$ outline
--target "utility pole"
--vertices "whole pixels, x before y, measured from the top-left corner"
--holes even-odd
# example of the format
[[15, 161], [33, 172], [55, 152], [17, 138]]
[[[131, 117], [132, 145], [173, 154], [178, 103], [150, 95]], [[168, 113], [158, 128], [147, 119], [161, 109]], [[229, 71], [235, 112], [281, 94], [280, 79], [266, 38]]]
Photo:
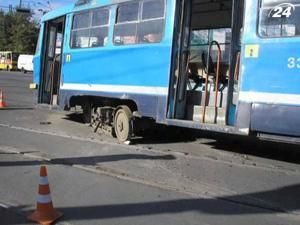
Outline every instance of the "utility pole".
[[30, 8], [26, 8], [24, 7], [23, 9], [22, 4], [22, 0], [20, 0], [19, 3], [19, 7], [16, 8], [16, 11], [20, 13], [28, 14], [32, 13], [31, 12]]

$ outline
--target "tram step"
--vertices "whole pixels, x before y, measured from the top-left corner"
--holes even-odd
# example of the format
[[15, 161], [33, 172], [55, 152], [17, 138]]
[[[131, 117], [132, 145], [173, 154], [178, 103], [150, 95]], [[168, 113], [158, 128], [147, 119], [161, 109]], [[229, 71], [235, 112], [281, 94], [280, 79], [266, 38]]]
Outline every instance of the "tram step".
[[[188, 91], [187, 96], [187, 101], [188, 105], [196, 105], [200, 106], [201, 105], [203, 106], [205, 101], [204, 92], [198, 91]], [[218, 97], [217, 106], [220, 107], [225, 107], [227, 103], [227, 93], [225, 92], [220, 92], [218, 93]], [[213, 107], [215, 104], [215, 92], [208, 92], [207, 97], [207, 105]]]
[[[208, 106], [206, 108], [205, 118], [205, 122], [208, 123], [214, 124], [215, 122], [215, 117], [216, 119], [216, 123], [220, 125], [226, 125], [226, 108], [220, 108], [222, 107], [217, 108]], [[203, 115], [204, 111], [204, 107], [202, 106], [194, 106], [190, 105], [188, 111], [188, 115], [190, 118], [192, 114], [192, 120], [202, 122]]]
[[58, 101], [58, 95], [53, 95], [52, 98], [52, 105], [57, 105]]

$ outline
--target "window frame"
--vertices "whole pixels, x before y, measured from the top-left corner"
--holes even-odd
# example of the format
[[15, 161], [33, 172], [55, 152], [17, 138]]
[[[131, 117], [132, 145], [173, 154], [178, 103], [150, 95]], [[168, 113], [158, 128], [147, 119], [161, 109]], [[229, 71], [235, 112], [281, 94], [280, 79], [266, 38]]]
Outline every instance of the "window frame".
[[[111, 8], [112, 7], [108, 6], [101, 7], [95, 8], [81, 11], [77, 12], [72, 15], [72, 21], [70, 33], [69, 44], [70, 49], [82, 49], [101, 48], [106, 47], [107, 44], [102, 46], [90, 46], [91, 30], [97, 28], [103, 28], [107, 27], [107, 34], [108, 40], [110, 35], [109, 29], [110, 31], [111, 17]], [[89, 37], [89, 42], [87, 47], [76, 47], [72, 46], [73, 40], [73, 32], [76, 31], [80, 31], [83, 30], [89, 30], [89, 34], [88, 39]], [[98, 10], [108, 10], [108, 19], [107, 24], [104, 25], [92, 26], [93, 22], [93, 12]], [[84, 28], [81, 28], [73, 29], [74, 22], [75, 16], [86, 13], [88, 12], [90, 21], [89, 22], [89, 26]]]
[[144, 3], [139, 6], [141, 7], [140, 9], [141, 11], [140, 16], [139, 20], [140, 18], [140, 21], [148, 21], [152, 20], [165, 19], [166, 17], [166, 5], [167, 7], [166, 3], [166, 0], [160, 0], [163, 1], [164, 5], [164, 12], [163, 17], [159, 17], [148, 19], [144, 19], [142, 18], [143, 14], [143, 4], [146, 2], [150, 2], [154, 0], [143, 0], [142, 2]]
[[73, 15], [72, 22], [71, 31], [76, 30], [85, 29], [87, 28], [77, 28], [73, 29], [75, 17], [76, 16], [83, 14], [86, 14], [86, 12], [89, 16], [89, 28], [91, 25], [91, 10], [86, 10], [78, 12], [74, 14]]
[[[143, 1], [139, 1], [135, 0], [135, 1], [124, 2], [119, 4], [116, 6], [115, 17], [115, 21], [114, 25], [119, 24], [121, 24], [136, 23], [140, 21], [140, 17], [141, 3]], [[118, 15], [118, 8], [119, 10], [120, 6], [130, 4], [132, 3], [137, 3], [138, 5], [138, 13], [137, 20], [130, 21], [117, 23]]]
[[[214, 34], [214, 31], [218, 31], [223, 30], [224, 32], [225, 38], [225, 42], [218, 42], [222, 50], [222, 47], [225, 49], [221, 51], [221, 63], [228, 62], [229, 64], [230, 58], [230, 50], [225, 55], [226, 51], [226, 48], [230, 47], [231, 43], [232, 42], [226, 42], [226, 31], [228, 31], [232, 29], [229, 27], [218, 27], [214, 28], [196, 29], [191, 30], [193, 31], [207, 31], [207, 43], [203, 44], [191, 44], [192, 39], [190, 39], [189, 51], [191, 52], [191, 56], [193, 56], [193, 51], [206, 50], [206, 52], [211, 41], [216, 40], [214, 41], [219, 41], [213, 38]], [[212, 50], [213, 51], [217, 51], [217, 49], [213, 49], [217, 47], [213, 45]], [[230, 40], [232, 37], [232, 32], [230, 32], [231, 37]], [[229, 56], [227, 57], [223, 58], [225, 57], [223, 56]], [[199, 57], [201, 57], [200, 54]]]
[[[207, 42], [208, 43], [194, 44], [191, 43], [192, 39], [190, 37], [190, 46], [194, 47], [197, 46], [209, 46], [210, 42], [216, 39], [213, 38], [214, 31], [223, 30], [231, 30], [231, 28], [229, 27], [219, 27], [217, 28], [211, 28], [199, 29], [195, 29], [191, 30], [191, 33], [195, 31], [207, 31]], [[225, 42], [217, 42], [221, 45], [226, 45], [230, 44], [230, 42], [226, 42], [226, 36], [225, 37]], [[232, 35], [232, 32], [230, 32], [230, 35]], [[226, 32], [224, 34], [226, 35]]]
[[[116, 12], [115, 15], [113, 27], [113, 31], [112, 42], [114, 46], [130, 46], [134, 45], [153, 44], [158, 44], [162, 42], [165, 35], [166, 25], [166, 9], [167, 7], [166, 0], [160, 0], [163, 2], [164, 6], [164, 12], [163, 17], [160, 17], [142, 20], [143, 12], [143, 6], [144, 2], [150, 2], [154, 0], [142, 0], [138, 1], [136, 0], [134, 1], [125, 2], [118, 4], [117, 4], [115, 12]], [[151, 43], [144, 42], [140, 42], [129, 44], [125, 44], [119, 45], [121, 44], [116, 44], [115, 39], [115, 30], [116, 25], [132, 24], [136, 24], [136, 33], [135, 37], [137, 37], [138, 29], [138, 25], [143, 22], [155, 21], [157, 20], [161, 20], [165, 21], [162, 23], [164, 24], [162, 34], [160, 41]], [[138, 20], [126, 22], [117, 23], [118, 14], [118, 10], [120, 6], [128, 4], [130, 4], [131, 3], [137, 3], [139, 4], [138, 19]]]
[[[278, 39], [282, 38], [286, 39], [291, 38], [300, 38], [300, 32], [298, 35], [292, 36], [265, 36], [261, 35], [260, 30], [261, 26], [260, 22], [261, 16], [261, 11], [263, 4], [263, 0], [258, 0], [257, 9], [257, 15], [256, 30], [256, 34], [259, 38], [264, 39]], [[299, 4], [300, 6], [300, 3]]]

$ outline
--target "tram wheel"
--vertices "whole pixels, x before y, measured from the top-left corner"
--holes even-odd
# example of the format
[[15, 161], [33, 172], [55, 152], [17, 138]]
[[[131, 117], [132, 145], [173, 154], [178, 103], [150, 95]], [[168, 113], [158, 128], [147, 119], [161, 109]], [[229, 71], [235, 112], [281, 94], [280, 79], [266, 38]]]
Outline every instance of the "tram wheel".
[[120, 142], [125, 142], [130, 140], [132, 136], [133, 131], [132, 124], [132, 111], [126, 106], [121, 106], [116, 112], [114, 118], [114, 128], [116, 136]]

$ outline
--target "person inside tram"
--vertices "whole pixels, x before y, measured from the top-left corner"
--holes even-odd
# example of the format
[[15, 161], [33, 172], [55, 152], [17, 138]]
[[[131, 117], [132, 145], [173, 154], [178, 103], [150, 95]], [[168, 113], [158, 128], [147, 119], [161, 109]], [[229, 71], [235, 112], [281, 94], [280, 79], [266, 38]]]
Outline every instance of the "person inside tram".
[[160, 33], [149, 33], [143, 36], [143, 42], [151, 43], [155, 43], [160, 41], [161, 40], [162, 34]]

